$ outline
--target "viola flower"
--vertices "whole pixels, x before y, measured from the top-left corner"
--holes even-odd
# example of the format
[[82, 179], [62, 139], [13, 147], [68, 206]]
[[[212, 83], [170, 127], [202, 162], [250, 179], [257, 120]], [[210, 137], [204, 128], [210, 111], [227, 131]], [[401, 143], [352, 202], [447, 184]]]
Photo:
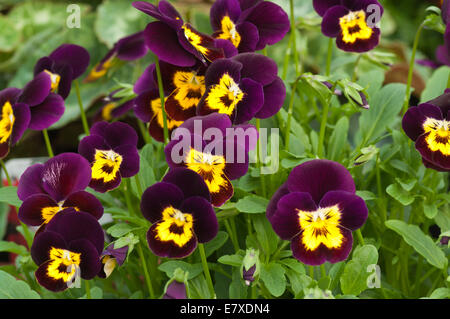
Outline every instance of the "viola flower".
[[108, 51], [104, 58], [92, 68], [89, 74], [84, 80], [85, 83], [89, 82], [93, 82], [102, 77], [120, 60], [125, 61], [133, 61], [141, 58], [145, 56], [148, 52], [148, 48], [145, 43], [144, 35], [143, 31], [127, 36], [119, 40], [114, 44], [112, 49]]
[[162, 299], [187, 299], [186, 286], [184, 282], [179, 282], [175, 279], [174, 278], [168, 285]]
[[133, 108], [135, 103], [135, 99], [132, 99], [120, 104], [118, 103], [123, 99], [115, 96], [120, 90], [115, 90], [106, 96], [102, 96], [94, 101], [91, 105], [92, 107], [96, 107], [100, 104], [99, 108], [95, 115], [93, 120], [94, 122], [103, 121], [111, 121], [114, 119], [120, 118]]
[[51, 220], [63, 210], [70, 207], [78, 211], [82, 211], [90, 214], [96, 219], [100, 219], [103, 214], [103, 208], [99, 200], [93, 195], [83, 190], [89, 185], [91, 177], [91, 169], [89, 164], [81, 155], [74, 153], [63, 153], [52, 158], [43, 164], [35, 164], [27, 168], [20, 178], [17, 192], [18, 196], [23, 202], [19, 209], [18, 216], [21, 221], [30, 226], [41, 226], [39, 230], [42, 231]]
[[161, 60], [178, 66], [187, 67], [195, 65], [199, 61], [206, 64], [224, 56], [223, 49], [216, 47], [215, 42], [213, 38], [194, 29], [189, 23], [185, 23], [180, 15], [172, 5], [167, 1], [163, 0], [158, 2], [158, 6], [142, 1], [136, 1], [132, 3], [135, 8], [151, 16], [159, 21], [149, 23], [144, 31], [144, 34], [147, 47]]
[[44, 72], [50, 77], [51, 85], [51, 92], [59, 95], [65, 100], [70, 93], [72, 81], [76, 79], [82, 75], [88, 67], [90, 59], [90, 56], [86, 49], [80, 46], [71, 44], [63, 44], [53, 51], [49, 56], [41, 58], [36, 64], [34, 70], [34, 75], [36, 76]]
[[[170, 168], [185, 167], [199, 174], [204, 180], [211, 194], [211, 201], [214, 206], [220, 206], [233, 196], [234, 190], [230, 181], [246, 174], [249, 162], [248, 151], [254, 148], [258, 137], [256, 129], [251, 125], [232, 128], [231, 122], [228, 116], [224, 114], [213, 113], [206, 116], [199, 116], [188, 119], [173, 133], [174, 136], [165, 148], [166, 160]], [[211, 137], [205, 137], [207, 130], [213, 130], [214, 139], [207, 143]]]
[[380, 30], [376, 25], [380, 20], [383, 13], [383, 8], [380, 3], [376, 0], [313, 0], [313, 5], [317, 13], [323, 17], [322, 24], [322, 32], [326, 37], [336, 38], [337, 47], [344, 51], [353, 52], [366, 52], [371, 50], [378, 45], [380, 36]]
[[362, 226], [368, 217], [368, 210], [364, 200], [355, 194], [355, 185], [351, 175], [345, 167], [338, 163], [327, 160], [311, 160], [294, 168], [289, 175], [287, 181], [272, 198], [267, 209], [267, 216], [274, 230], [282, 239], [291, 241], [291, 249], [295, 258], [308, 265], [319, 265], [327, 261], [334, 263], [345, 260], [348, 256], [351, 250], [353, 242], [352, 232]]
[[211, 6], [210, 17], [211, 25], [214, 31], [213, 36], [218, 39], [224, 39], [229, 41], [237, 48], [239, 52], [252, 52], [263, 49], [268, 45], [274, 44], [282, 40], [290, 28], [289, 18], [285, 11], [278, 5], [269, 1], [264, 1], [222, 0], [218, 0]]
[[101, 262], [103, 266], [100, 271], [98, 275], [101, 278], [105, 278], [109, 277], [117, 265], [122, 266], [127, 256], [128, 252], [128, 245], [120, 248], [114, 248], [114, 244], [111, 244], [104, 250], [100, 257]]
[[438, 171], [450, 171], [450, 119], [448, 113], [450, 106], [449, 100], [450, 96], [450, 89], [446, 89], [443, 95], [433, 100], [409, 108], [403, 117], [402, 124], [403, 129], [408, 137], [415, 142], [415, 146], [421, 155], [423, 163], [426, 167], [434, 169]]
[[[196, 115], [196, 108], [205, 91], [205, 67], [200, 63], [191, 67], [180, 67], [161, 61], [160, 66], [163, 87], [167, 97], [164, 106], [168, 117], [176, 121], [184, 121], [189, 118]], [[147, 91], [151, 89], [157, 90], [157, 78], [155, 66], [153, 63], [144, 72], [135, 85], [134, 89], [136, 93]]]
[[282, 81], [277, 75], [277, 65], [273, 60], [260, 54], [252, 53], [241, 53], [229, 59], [220, 59], [213, 62], [208, 68], [205, 75], [205, 79], [206, 91], [198, 105], [197, 114], [204, 115], [216, 112], [228, 115], [234, 124], [241, 124], [249, 121], [253, 118], [267, 118], [272, 116], [277, 113], [282, 106], [286, 95], [286, 89]]
[[36, 236], [31, 249], [31, 256], [34, 262], [39, 266], [35, 273], [36, 278], [39, 284], [49, 290], [55, 292], [62, 291], [75, 285], [80, 277], [86, 280], [92, 279], [97, 275], [101, 268], [100, 255], [103, 249], [104, 241], [104, 234], [102, 228], [96, 219], [89, 214], [72, 208], [67, 208], [60, 212], [47, 226], [46, 230]]
[[102, 193], [116, 188], [120, 185], [122, 177], [126, 178], [131, 177], [137, 174], [139, 170], [139, 156], [137, 148], [138, 137], [134, 129], [126, 123], [118, 122], [110, 123], [104, 122], [98, 122], [91, 127], [89, 136], [84, 137], [79, 144], [78, 151], [91, 164], [92, 170], [92, 177], [89, 186], [95, 190]]
[[208, 189], [202, 178], [193, 171], [183, 168], [175, 168], [168, 172], [162, 181], [146, 189], [142, 196], [141, 203], [141, 210], [144, 217], [153, 223], [147, 233], [147, 239], [149, 246], [153, 253], [160, 257], [181, 258], [188, 256], [196, 249], [197, 242], [204, 243], [213, 239], [218, 231], [218, 222], [214, 210], [211, 205]]
[[0, 91], [0, 110], [1, 114], [0, 121], [0, 159], [5, 158], [8, 154], [11, 146], [14, 146], [22, 136], [25, 131], [28, 127], [30, 120], [30, 110], [28, 105], [23, 103], [17, 102], [17, 98], [20, 94], [21, 90], [14, 88], [7, 88]]

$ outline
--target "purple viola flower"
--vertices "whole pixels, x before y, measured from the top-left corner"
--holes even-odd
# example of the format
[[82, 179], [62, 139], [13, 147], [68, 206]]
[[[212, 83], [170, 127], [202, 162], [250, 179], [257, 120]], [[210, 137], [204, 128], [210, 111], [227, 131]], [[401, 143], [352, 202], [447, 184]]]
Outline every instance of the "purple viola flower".
[[103, 249], [104, 241], [104, 234], [102, 228], [96, 219], [89, 214], [72, 208], [67, 208], [54, 217], [47, 226], [46, 230], [36, 236], [31, 249], [31, 256], [33, 260], [38, 266], [35, 275], [37, 280], [40, 285], [51, 291], [57, 292], [62, 291], [75, 285], [81, 278], [89, 280], [95, 277], [101, 269], [100, 256]]
[[[199, 63], [191, 67], [180, 67], [161, 61], [160, 66], [163, 87], [167, 98], [164, 104], [165, 110], [169, 118], [177, 122], [184, 121], [196, 115], [196, 108], [201, 98], [205, 92], [205, 67]], [[157, 78], [155, 66], [153, 63], [144, 72], [135, 85], [134, 89], [136, 93], [144, 92], [150, 90], [157, 90]]]
[[322, 32], [326, 37], [336, 38], [337, 47], [344, 51], [353, 52], [366, 52], [371, 50], [378, 45], [380, 37], [380, 30], [376, 25], [380, 20], [383, 13], [383, 8], [377, 0], [313, 0], [313, 5], [317, 13], [323, 17], [322, 24]]
[[40, 231], [42, 231], [49, 222], [64, 209], [71, 207], [78, 211], [82, 211], [90, 214], [98, 220], [103, 214], [103, 208], [99, 200], [93, 195], [85, 191], [91, 179], [91, 169], [89, 164], [81, 155], [74, 153], [63, 153], [52, 158], [43, 164], [35, 164], [26, 169], [20, 178], [17, 192], [18, 196], [23, 202], [19, 209], [18, 216], [21, 221], [28, 225], [35, 226], [41, 226]]
[[96, 113], [93, 118], [93, 122], [106, 121], [112, 121], [113, 119], [117, 119], [123, 116], [128, 112], [133, 109], [135, 103], [135, 99], [132, 99], [125, 102], [121, 103], [122, 98], [116, 97], [115, 94], [119, 93], [121, 89], [115, 90], [106, 96], [102, 96], [95, 100], [91, 105], [94, 107], [99, 107]]
[[214, 31], [213, 36], [218, 39], [222, 39], [230, 41], [240, 52], [252, 52], [263, 49], [268, 45], [272, 45], [282, 40], [290, 28], [290, 24], [289, 17], [279, 5], [268, 1], [218, 0], [211, 6], [210, 17], [211, 25]]
[[282, 239], [291, 241], [291, 248], [296, 259], [308, 265], [319, 265], [327, 261], [334, 263], [345, 260], [348, 256], [351, 250], [353, 242], [352, 232], [362, 226], [368, 217], [368, 210], [364, 200], [355, 194], [355, 185], [351, 175], [346, 168], [339, 163], [327, 160], [311, 160], [294, 168], [289, 175], [287, 181], [275, 194], [268, 205], [267, 216], [274, 230]]
[[1, 112], [0, 125], [0, 159], [2, 159], [8, 155], [11, 146], [14, 146], [22, 136], [25, 131], [28, 127], [30, 120], [30, 110], [28, 104], [17, 102], [17, 98], [21, 92], [19, 89], [13, 88], [7, 88], [0, 91], [0, 108]]
[[41, 58], [36, 64], [34, 70], [34, 75], [36, 76], [44, 72], [50, 77], [51, 87], [51, 92], [56, 93], [64, 99], [66, 99], [70, 92], [72, 82], [83, 74], [89, 65], [90, 57], [86, 49], [80, 46], [72, 44], [63, 44], [53, 51], [49, 56]]
[[84, 82], [92, 82], [102, 77], [116, 64], [118, 60], [127, 61], [133, 61], [141, 58], [145, 56], [148, 52], [148, 48], [145, 42], [144, 33], [145, 32], [141, 31], [125, 37], [119, 40], [114, 44], [112, 49], [108, 51], [106, 55], [92, 68], [89, 74], [85, 79]]
[[103, 252], [100, 257], [101, 262], [103, 266], [100, 271], [98, 275], [101, 278], [105, 278], [109, 277], [117, 265], [122, 266], [124, 262], [127, 257], [128, 251], [128, 245], [120, 248], [115, 248], [113, 243], [106, 248]]
[[165, 294], [164, 294], [162, 299], [187, 299], [186, 286], [184, 282], [179, 282], [175, 279], [168, 284]]
[[204, 179], [211, 195], [211, 201], [214, 206], [220, 206], [233, 196], [234, 190], [230, 181], [238, 178], [246, 174], [249, 164], [248, 151], [255, 147], [258, 134], [255, 128], [251, 125], [232, 127], [229, 117], [224, 114], [213, 113], [206, 116], [199, 116], [188, 119], [174, 132], [171, 142], [165, 148], [166, 160], [170, 168], [181, 167], [186, 167], [196, 172]]
[[196, 30], [188, 23], [184, 22], [181, 16], [176, 10], [168, 1], [163, 0], [158, 2], [158, 6], [142, 1], [136, 1], [132, 3], [134, 7], [158, 20], [154, 22], [149, 23], [144, 31], [145, 40], [147, 47], [161, 60], [179, 66], [187, 67], [195, 65], [199, 61], [206, 64], [224, 56], [223, 49], [215, 46], [215, 39]]
[[229, 59], [220, 59], [213, 62], [208, 68], [205, 75], [205, 79], [206, 91], [199, 103], [197, 109], [197, 115], [204, 115], [216, 112], [228, 115], [234, 124], [241, 124], [249, 121], [253, 118], [267, 118], [272, 116], [277, 113], [282, 106], [286, 95], [286, 89], [283, 82], [277, 75], [277, 65], [273, 60], [260, 54], [252, 53], [241, 53]]
[[90, 128], [90, 135], [83, 138], [79, 144], [78, 151], [91, 164], [92, 170], [92, 177], [89, 186], [95, 190], [102, 193], [116, 188], [120, 185], [122, 177], [131, 177], [137, 174], [139, 170], [139, 156], [137, 148], [138, 137], [134, 129], [126, 123], [118, 122], [111, 123], [103, 122], [98, 122]]
[[408, 137], [415, 142], [415, 146], [421, 155], [423, 163], [426, 167], [434, 169], [438, 171], [450, 171], [450, 120], [448, 111], [450, 110], [450, 89], [446, 89], [444, 94], [437, 98], [427, 102], [409, 108], [403, 117], [402, 124], [403, 129]]
[[147, 239], [149, 246], [153, 253], [160, 257], [181, 258], [188, 256], [194, 251], [198, 243], [204, 243], [213, 239], [218, 231], [218, 221], [211, 203], [208, 188], [202, 178], [194, 172], [185, 168], [170, 169], [161, 182], [155, 184], [144, 191], [141, 201], [141, 210], [144, 217], [153, 223], [147, 233]]

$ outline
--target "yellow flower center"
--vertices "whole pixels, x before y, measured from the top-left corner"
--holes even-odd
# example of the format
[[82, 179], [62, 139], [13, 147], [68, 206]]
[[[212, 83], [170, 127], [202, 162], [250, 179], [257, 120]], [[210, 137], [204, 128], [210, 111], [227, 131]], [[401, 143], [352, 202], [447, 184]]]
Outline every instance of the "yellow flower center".
[[49, 74], [51, 81], [51, 92], [56, 92], [58, 89], [61, 78], [60, 75], [51, 72], [47, 70], [43, 70], [48, 74]]
[[345, 16], [340, 18], [339, 22], [342, 33], [342, 38], [343, 42], [352, 44], [359, 40], [365, 40], [370, 39], [374, 31], [367, 25], [366, 20], [366, 14], [362, 9], [361, 11], [351, 12]]
[[216, 37], [219, 39], [223, 39], [228, 40], [233, 43], [233, 45], [237, 48], [239, 45], [241, 41], [241, 37], [239, 33], [236, 30], [235, 24], [233, 22], [228, 16], [224, 16], [221, 21], [221, 33]]
[[190, 72], [178, 71], [174, 74], [173, 81], [174, 85], [177, 89], [174, 96], [183, 110], [190, 109], [188, 108], [196, 107], [198, 103], [203, 95], [205, 91], [205, 87], [204, 76], [200, 76], [195, 73], [197, 72]]
[[79, 266], [81, 262], [81, 254], [72, 252], [67, 250], [51, 247], [50, 254], [50, 262], [47, 268], [47, 275], [52, 278], [56, 280], [61, 280], [61, 279], [65, 282], [70, 282], [74, 280], [76, 276], [80, 276], [79, 270]]
[[[150, 101], [150, 106], [153, 113], [156, 118], [158, 124], [162, 129], [164, 126], [163, 116], [161, 104], [161, 100], [159, 97]], [[181, 125], [184, 121], [176, 121], [168, 117], [167, 118], [167, 124], [168, 130], [170, 130]], [[166, 96], [165, 101], [168, 100]]]
[[207, 104], [211, 109], [216, 110], [220, 113], [231, 115], [235, 109], [237, 104], [244, 98], [244, 94], [238, 85], [228, 73], [225, 73], [220, 79], [219, 84], [214, 85], [211, 89], [206, 99]]
[[182, 247], [189, 242], [193, 236], [193, 216], [190, 214], [182, 212], [176, 209], [171, 206], [167, 206], [162, 213], [162, 222], [159, 223], [155, 229], [156, 233], [156, 238], [164, 242], [170, 241], [174, 242], [177, 246]]
[[2, 117], [0, 121], [0, 144], [7, 142], [12, 133], [13, 127], [15, 120], [11, 103], [8, 100], [2, 107]]
[[109, 182], [115, 179], [119, 170], [121, 164], [123, 160], [122, 155], [118, 154], [111, 150], [106, 151], [104, 150], [96, 150], [95, 157], [92, 167], [92, 179], [97, 179], [95, 180], [101, 179], [105, 182]]
[[303, 232], [302, 235], [302, 243], [308, 250], [313, 251], [317, 249], [322, 244], [331, 249], [340, 247], [343, 241], [343, 236], [338, 226], [340, 221], [341, 214], [337, 205], [329, 207], [321, 208], [313, 212], [310, 212], [298, 210], [298, 214], [300, 226]]
[[437, 120], [432, 118], [428, 118], [423, 125], [424, 133], [429, 133], [425, 140], [429, 149], [434, 152], [439, 151], [446, 156], [450, 156], [450, 121], [442, 120]]

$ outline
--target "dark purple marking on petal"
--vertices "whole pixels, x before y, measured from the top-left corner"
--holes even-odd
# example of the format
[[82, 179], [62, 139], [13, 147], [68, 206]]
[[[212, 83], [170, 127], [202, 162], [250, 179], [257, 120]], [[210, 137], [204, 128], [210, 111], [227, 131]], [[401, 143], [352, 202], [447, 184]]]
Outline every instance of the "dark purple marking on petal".
[[435, 166], [439, 167], [444, 170], [450, 170], [450, 156], [445, 155], [438, 150], [437, 151], [433, 151], [430, 149], [426, 140], [430, 133], [425, 133], [417, 138], [415, 145], [416, 148], [424, 159], [428, 162]]
[[175, 185], [170, 183], [164, 182], [160, 182], [151, 186], [145, 190], [142, 196], [140, 205], [143, 216], [151, 222], [154, 223], [162, 218], [162, 213], [164, 209], [170, 206], [177, 208], [179, 207], [184, 198], [183, 192]]
[[48, 270], [49, 266], [54, 262], [51, 260], [47, 260], [39, 266], [35, 273], [36, 280], [37, 280], [39, 284], [48, 290], [55, 292], [59, 292], [68, 289], [68, 286], [66, 282], [61, 278], [62, 279], [57, 279], [53, 278], [48, 275]]
[[342, 38], [340, 34], [336, 39], [336, 43], [338, 48], [347, 52], [352, 52], [361, 53], [369, 51], [376, 47], [379, 43], [380, 37], [380, 28], [373, 28], [372, 36], [368, 39], [358, 39], [353, 43], [345, 43]]
[[410, 107], [405, 114], [402, 120], [402, 127], [408, 137], [414, 141], [421, 135], [425, 133], [423, 125], [427, 118], [433, 118], [438, 120], [442, 120], [443, 118], [441, 111], [438, 107], [432, 104], [424, 103], [416, 107]]
[[236, 83], [239, 83], [241, 76], [241, 71], [243, 67], [242, 63], [235, 61], [232, 59], [218, 59], [211, 64], [208, 68], [205, 74], [205, 83], [206, 87], [219, 83], [221, 78], [224, 74], [228, 74]]
[[81, 239], [72, 240], [69, 244], [68, 250], [72, 252], [81, 253], [80, 257], [81, 261], [79, 266], [80, 268], [80, 277], [86, 280], [89, 280], [95, 277], [99, 272], [101, 268], [100, 254], [94, 245], [88, 240], [83, 238], [79, 238]]
[[202, 197], [194, 196], [195, 197], [190, 197], [183, 201], [180, 207], [180, 211], [184, 213], [188, 213], [192, 215], [194, 220], [193, 224], [194, 231], [199, 243], [206, 243], [215, 238], [218, 232], [219, 227], [216, 215], [214, 210], [210, 202]]
[[42, 225], [46, 221], [43, 217], [43, 208], [58, 207], [58, 203], [47, 195], [43, 194], [35, 194], [28, 197], [22, 204], [19, 209], [18, 214], [18, 218], [24, 223], [31, 226], [38, 226]]
[[33, 261], [38, 265], [40, 265], [46, 261], [50, 258], [49, 254], [51, 247], [65, 249], [67, 248], [66, 243], [63, 237], [59, 234], [55, 232], [51, 231], [45, 231], [35, 236], [33, 243], [30, 250]]
[[194, 251], [197, 246], [197, 239], [194, 234], [186, 244], [180, 247], [172, 241], [161, 241], [157, 236], [156, 228], [160, 222], [157, 222], [151, 226], [147, 234], [147, 239], [149, 247], [154, 254], [160, 257], [177, 258], [183, 258], [188, 256]]

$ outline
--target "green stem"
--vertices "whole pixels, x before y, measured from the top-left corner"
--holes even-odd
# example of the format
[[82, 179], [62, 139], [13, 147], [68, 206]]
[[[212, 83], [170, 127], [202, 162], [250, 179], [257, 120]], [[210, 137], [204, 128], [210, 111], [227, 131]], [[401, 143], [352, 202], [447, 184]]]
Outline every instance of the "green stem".
[[292, 44], [291, 50], [292, 48], [293, 57], [295, 65], [295, 73], [297, 77], [299, 74], [299, 68], [298, 53], [296, 44], [296, 40], [295, 31], [296, 31], [295, 27], [295, 23], [294, 6], [293, 0], [290, 0], [290, 17], [292, 37], [292, 41], [291, 46]]
[[362, 54], [358, 54], [358, 56], [355, 62], [355, 63], [352, 75], [352, 82], [355, 82], [357, 79], [357, 73], [360, 60], [361, 60]]
[[155, 60], [155, 65], [157, 76], [159, 92], [161, 103], [161, 110], [163, 118], [163, 122], [164, 140], [164, 144], [167, 144], [169, 140], [168, 130], [167, 121], [167, 115], [165, 109], [165, 100], [164, 91], [161, 73], [158, 57]]
[[[284, 60], [283, 66], [282, 77], [283, 81], [285, 81], [287, 76], [287, 72], [290, 60], [291, 55], [289, 51], [289, 54], [286, 54]], [[289, 47], [291, 51], [292, 49], [292, 45], [293, 37], [295, 36], [294, 32], [291, 31], [290, 38], [289, 36], [288, 49]]]
[[215, 293], [214, 288], [208, 266], [205, 251], [204, 246], [201, 242], [200, 244], [199, 242], [198, 247], [201, 258], [203, 270], [205, 276], [209, 291], [211, 297], [215, 298], [216, 297]]
[[149, 134], [148, 130], [143, 122], [138, 119], [137, 121], [139, 129], [144, 140], [146, 144], [152, 143], [151, 142], [151, 138]]
[[327, 57], [326, 68], [326, 76], [329, 76], [331, 71], [331, 63], [333, 50], [333, 46], [334, 38], [329, 38], [328, 47]]
[[85, 280], [85, 284], [86, 296], [87, 299], [92, 299], [90, 289], [90, 285], [89, 280]]
[[356, 234], [361, 245], [364, 246], [365, 244], [365, 242], [360, 229], [357, 229], [356, 232]]
[[409, 106], [410, 97], [410, 93], [412, 81], [414, 67], [415, 61], [415, 57], [420, 37], [421, 32], [424, 26], [423, 22], [419, 27], [416, 34], [413, 46], [410, 62], [407, 81], [406, 94], [403, 109], [403, 114], [406, 112]]
[[[258, 139], [257, 146], [257, 165], [259, 169], [261, 184], [263, 198], [267, 196], [266, 183], [265, 177], [262, 173], [261, 154], [261, 139]], [[260, 131], [260, 119], [257, 118], [256, 121], [256, 126], [259, 136], [261, 136]]]
[[320, 264], [321, 276], [323, 278], [327, 276], [326, 271], [324, 264], [322, 264], [321, 266]]
[[3, 160], [0, 160], [0, 163], [2, 168], [4, 172], [9, 186], [12, 186], [12, 182], [9, 174], [6, 168], [6, 166]]
[[236, 253], [238, 252], [240, 248], [234, 233], [232, 229], [228, 220], [229, 219], [225, 219], [224, 222], [224, 224], [231, 240]]
[[149, 274], [146, 262], [142, 248], [142, 246], [140, 242], [137, 246], [138, 252], [142, 265], [146, 282], [150, 297], [152, 300], [154, 297], [154, 292], [153, 288]]
[[139, 175], [140, 174], [136, 174], [135, 177], [135, 181], [138, 193], [140, 198], [141, 198], [143, 193], [141, 185], [141, 183]]
[[54, 157], [54, 154], [51, 145], [47, 130], [46, 129], [42, 130], [42, 131], [44, 138], [48, 154], [50, 158]]
[[289, 149], [290, 130], [291, 126], [291, 120], [293, 112], [293, 108], [295, 97], [298, 80], [298, 78], [294, 83], [292, 89], [289, 104], [285, 133], [285, 150], [288, 151]]
[[89, 135], [89, 127], [87, 119], [83, 105], [81, 97], [79, 85], [78, 80], [74, 80], [75, 84], [76, 93], [80, 110], [80, 112], [83, 128], [86, 135]]
[[131, 187], [130, 180], [129, 178], [125, 178], [125, 189], [124, 194], [127, 207], [130, 215], [132, 214], [135, 215], [139, 215], [135, 212], [134, 208], [133, 204], [132, 204], [130, 195], [131, 191]]
[[314, 279], [314, 266], [308, 266], [309, 270], [309, 274], [310, 278]]

